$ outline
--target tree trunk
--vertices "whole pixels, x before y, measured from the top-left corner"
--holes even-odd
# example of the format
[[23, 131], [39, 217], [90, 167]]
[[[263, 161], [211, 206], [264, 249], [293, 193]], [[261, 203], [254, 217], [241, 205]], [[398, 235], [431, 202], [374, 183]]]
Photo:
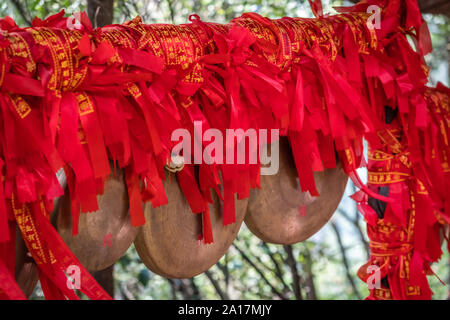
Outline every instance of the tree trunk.
[[305, 246], [302, 253], [305, 259], [305, 261], [302, 265], [302, 270], [304, 270], [304, 275], [305, 273], [304, 279], [306, 295], [306, 299], [309, 300], [318, 300], [317, 295], [315, 287], [313, 269], [312, 271], [313, 261], [311, 254], [311, 253], [307, 247]]
[[287, 254], [287, 263], [289, 266], [291, 271], [292, 277], [292, 281], [294, 293], [297, 300], [301, 300], [303, 299], [302, 295], [301, 284], [302, 280], [298, 272], [296, 258], [294, 257], [292, 245], [284, 245], [283, 247]]
[[88, 15], [91, 21], [94, 28], [101, 27], [107, 25], [112, 24], [113, 20], [113, 16], [114, 0], [87, 0], [87, 9]]
[[[114, 0], [87, 0], [87, 9], [89, 18], [94, 28], [101, 27], [112, 23], [113, 19], [113, 10]], [[113, 275], [114, 265], [100, 271], [95, 272], [92, 274], [95, 279], [106, 292], [112, 297], [114, 297], [114, 279]]]
[[114, 278], [113, 273], [114, 269], [114, 265], [111, 266], [103, 270], [92, 273], [92, 275], [102, 288], [112, 297], [114, 297]]

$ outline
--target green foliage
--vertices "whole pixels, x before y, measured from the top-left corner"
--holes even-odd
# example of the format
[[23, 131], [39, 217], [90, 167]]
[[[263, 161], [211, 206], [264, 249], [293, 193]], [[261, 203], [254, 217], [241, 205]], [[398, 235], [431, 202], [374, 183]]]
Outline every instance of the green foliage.
[[450, 50], [449, 44], [450, 38], [450, 27], [449, 18], [442, 15], [437, 15], [425, 14], [424, 18], [427, 22], [431, 34], [433, 46], [433, 52], [426, 57], [426, 61], [431, 69], [431, 84], [434, 85], [439, 81], [449, 86], [449, 72]]
[[47, 17], [50, 15], [57, 13], [63, 9], [69, 14], [86, 10], [86, 2], [83, 0], [59, 0], [55, 1], [39, 0], [5, 0], [0, 5], [0, 16], [3, 17], [8, 15], [14, 19], [19, 26], [25, 26], [29, 25], [34, 17], [38, 17], [42, 19]]
[[[312, 13], [309, 8], [307, 1], [263, 0], [220, 0], [216, 1], [210, 0], [177, 1], [171, 0], [161, 1], [139, 0], [129, 0], [125, 1], [116, 1], [115, 12], [116, 21], [119, 22], [140, 15], [146, 23], [187, 23], [189, 14], [196, 13], [205, 21], [212, 21], [222, 23], [227, 22], [245, 12], [256, 12], [262, 15], [277, 18], [285, 16], [295, 16], [312, 17]], [[331, 7], [338, 5], [349, 4], [349, 1], [323, 1], [326, 12], [334, 12]]]

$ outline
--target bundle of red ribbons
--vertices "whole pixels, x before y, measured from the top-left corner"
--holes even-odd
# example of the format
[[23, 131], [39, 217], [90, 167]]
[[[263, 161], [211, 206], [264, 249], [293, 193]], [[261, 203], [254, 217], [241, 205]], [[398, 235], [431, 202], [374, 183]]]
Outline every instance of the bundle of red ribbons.
[[[450, 222], [449, 130], [450, 126], [449, 89], [441, 85], [436, 88], [427, 88], [428, 69], [423, 58], [432, 50], [429, 32], [415, 0], [367, 0], [348, 8], [337, 8], [339, 15], [323, 16], [320, 1], [310, 1], [317, 19], [296, 18], [268, 19], [253, 13], [245, 14], [225, 25], [203, 22], [194, 14], [187, 25], [144, 25], [139, 18], [122, 24], [93, 29], [86, 14], [79, 15], [81, 24], [74, 29], [62, 12], [43, 20], [35, 18], [31, 28], [19, 28], [9, 16], [0, 20], [0, 163], [2, 177], [0, 188], [0, 298], [25, 299], [14, 279], [15, 231], [18, 227], [39, 270], [41, 284], [47, 299], [77, 299], [75, 292], [67, 287], [67, 266], [78, 265], [82, 274], [81, 292], [94, 299], [109, 298], [66, 246], [49, 221], [54, 199], [64, 194], [55, 173], [63, 167], [66, 172], [71, 198], [75, 235], [79, 213], [98, 210], [96, 195], [102, 193], [105, 178], [110, 174], [109, 160], [125, 170], [132, 224], [136, 227], [145, 223], [141, 202], [148, 201], [155, 207], [168, 203], [162, 183], [165, 165], [176, 142], [171, 141], [171, 132], [181, 127], [194, 133], [194, 121], [200, 121], [204, 129], [279, 129], [282, 136], [288, 136], [303, 190], [318, 196], [312, 172], [336, 167], [337, 159], [360, 190], [353, 197], [367, 221], [371, 250], [371, 260], [357, 273], [365, 281], [371, 276], [368, 266], [377, 265], [382, 277], [381, 286], [371, 286], [369, 299], [430, 299], [431, 293], [425, 276], [431, 272], [430, 264], [441, 257], [441, 228]], [[203, 239], [206, 244], [213, 241], [208, 210], [211, 189], [216, 190], [223, 202], [223, 223], [234, 223], [234, 195], [248, 198], [250, 189], [259, 187], [259, 164], [203, 164], [186, 164], [176, 177], [193, 212], [203, 214]], [[370, 4], [381, 7], [380, 29], [369, 27]], [[368, 165], [369, 185], [363, 184], [356, 173], [356, 168]], [[363, 138], [369, 142], [369, 162], [363, 159]]]

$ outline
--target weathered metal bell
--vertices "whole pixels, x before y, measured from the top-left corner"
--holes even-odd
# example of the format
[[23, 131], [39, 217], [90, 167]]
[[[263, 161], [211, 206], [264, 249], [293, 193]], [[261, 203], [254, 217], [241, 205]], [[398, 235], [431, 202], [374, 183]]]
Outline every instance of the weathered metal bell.
[[79, 220], [79, 233], [73, 237], [72, 232], [72, 223], [70, 199], [69, 194], [67, 189], [64, 196], [60, 198], [56, 210], [56, 229], [68, 246], [79, 260], [91, 272], [102, 270], [110, 266], [121, 258], [133, 242], [140, 228], [132, 226], [129, 214], [129, 205], [126, 185], [124, 179], [124, 174], [122, 170], [117, 170], [116, 176], [110, 175], [105, 182], [104, 193], [97, 196], [99, 208], [98, 212], [81, 213]]
[[222, 226], [222, 212], [219, 200], [214, 192], [213, 196], [214, 204], [209, 207], [214, 240], [213, 244], [206, 244], [198, 242], [198, 236], [202, 230], [202, 216], [198, 214], [193, 214], [173, 174], [169, 173], [172, 177], [167, 177], [163, 184], [169, 200], [168, 204], [154, 209], [150, 203], [145, 204], [146, 225], [142, 226], [135, 241], [135, 247], [144, 264], [152, 271], [165, 277], [174, 278], [189, 278], [204, 272], [220, 260], [235, 239], [243, 221], [247, 207], [247, 199], [235, 201], [236, 213], [236, 222], [226, 226]]
[[337, 208], [344, 193], [348, 178], [339, 164], [336, 168], [314, 173], [315, 183], [320, 196], [316, 197], [310, 196], [309, 192], [302, 192], [300, 186], [295, 165], [287, 138], [280, 138], [279, 155], [279, 170], [277, 174], [261, 176], [260, 182], [261, 189], [252, 189], [249, 200], [245, 223], [251, 232], [266, 242], [278, 244], [292, 244], [306, 240], [322, 228], [331, 217]]

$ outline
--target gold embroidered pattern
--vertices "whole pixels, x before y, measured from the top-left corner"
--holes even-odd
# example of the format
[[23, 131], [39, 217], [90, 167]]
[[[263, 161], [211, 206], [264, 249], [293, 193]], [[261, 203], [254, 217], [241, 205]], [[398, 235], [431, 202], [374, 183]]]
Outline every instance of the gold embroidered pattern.
[[409, 175], [405, 173], [397, 172], [370, 172], [369, 171], [368, 178], [369, 183], [376, 184], [388, 184], [400, 182], [405, 181], [409, 178]]
[[31, 108], [27, 102], [19, 95], [9, 95], [11, 101], [15, 109], [19, 116], [23, 119], [31, 112]]
[[26, 60], [24, 63], [27, 72], [32, 73], [36, 72], [36, 65], [30, 51], [28, 44], [22, 36], [18, 33], [10, 33], [7, 39], [10, 41], [10, 45], [7, 50], [9, 56], [14, 59], [14, 57]]
[[30, 210], [27, 205], [22, 204], [20, 208], [15, 207], [15, 201], [14, 196], [11, 199], [12, 208], [17, 222], [17, 224], [25, 238], [26, 242], [37, 254], [37, 255], [33, 257], [37, 265], [38, 264], [43, 264], [47, 263], [47, 259], [43, 247], [43, 245], [38, 237], [36, 237], [37, 233], [37, 230], [31, 214]]
[[82, 116], [89, 114], [95, 111], [91, 100], [89, 96], [85, 93], [76, 93], [75, 95], [78, 103], [78, 107], [79, 115]]
[[131, 95], [136, 99], [142, 96], [142, 94], [139, 88], [136, 84], [132, 83], [128, 86], [128, 90]]

